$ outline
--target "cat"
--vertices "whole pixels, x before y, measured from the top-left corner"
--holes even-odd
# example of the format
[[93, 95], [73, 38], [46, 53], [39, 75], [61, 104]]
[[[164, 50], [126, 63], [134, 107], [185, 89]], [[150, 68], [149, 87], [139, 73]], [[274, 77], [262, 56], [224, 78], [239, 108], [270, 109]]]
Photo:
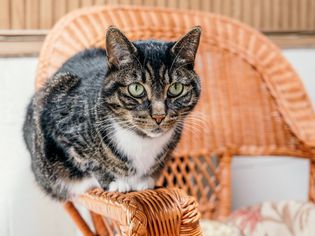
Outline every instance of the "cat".
[[36, 92], [28, 106], [23, 129], [24, 139], [31, 156], [31, 165], [36, 181], [44, 192], [52, 198], [61, 201], [66, 201], [94, 187], [99, 187], [105, 190], [122, 192], [137, 191], [154, 188], [154, 184], [171, 153], [179, 141], [185, 118], [194, 108], [199, 98], [201, 90], [199, 77], [194, 70], [194, 62], [200, 39], [201, 27], [195, 27], [176, 42], [167, 42], [154, 40], [130, 41], [119, 29], [112, 26], [106, 31], [106, 49], [97, 48], [87, 49], [78, 53], [66, 61], [56, 73]]

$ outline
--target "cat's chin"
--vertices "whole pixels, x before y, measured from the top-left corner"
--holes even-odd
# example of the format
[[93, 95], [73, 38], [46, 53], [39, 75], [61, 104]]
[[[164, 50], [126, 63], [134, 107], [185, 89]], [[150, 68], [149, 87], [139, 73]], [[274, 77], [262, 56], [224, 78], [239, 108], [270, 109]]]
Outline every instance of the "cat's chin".
[[173, 129], [172, 128], [166, 131], [159, 128], [148, 132], [145, 132], [146, 136], [148, 136], [150, 138], [157, 138], [162, 136], [168, 133], [173, 131]]
[[147, 136], [151, 138], [155, 138], [160, 137], [164, 134], [166, 134], [164, 132], [156, 133], [149, 132], [151, 133], [146, 133]]

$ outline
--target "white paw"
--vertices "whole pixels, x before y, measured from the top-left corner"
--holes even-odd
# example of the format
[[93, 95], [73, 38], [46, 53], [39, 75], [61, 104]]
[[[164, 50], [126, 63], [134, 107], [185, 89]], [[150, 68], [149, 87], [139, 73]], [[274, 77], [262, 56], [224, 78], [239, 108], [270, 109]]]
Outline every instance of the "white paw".
[[118, 179], [114, 181], [109, 184], [108, 191], [111, 192], [129, 192], [131, 189], [131, 187], [129, 183], [124, 180]]
[[150, 177], [140, 180], [138, 182], [137, 181], [133, 187], [134, 190], [140, 191], [149, 189], [153, 189], [155, 185], [155, 182], [153, 178]]

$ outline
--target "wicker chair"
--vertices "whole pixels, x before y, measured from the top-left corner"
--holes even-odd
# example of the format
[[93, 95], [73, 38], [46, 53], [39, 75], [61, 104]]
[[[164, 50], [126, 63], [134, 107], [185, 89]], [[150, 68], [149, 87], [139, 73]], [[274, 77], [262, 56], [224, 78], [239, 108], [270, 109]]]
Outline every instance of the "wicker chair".
[[182, 139], [174, 153], [173, 159], [168, 163], [162, 176], [156, 186], [169, 186], [165, 188], [124, 194], [103, 192], [99, 189], [93, 190], [76, 199], [74, 203], [82, 205], [90, 210], [95, 228], [95, 234], [87, 225], [71, 202], [66, 203], [65, 207], [84, 235], [111, 235], [115, 233], [125, 235], [200, 235], [199, 218], [224, 219], [231, 213], [231, 165], [232, 155], [282, 155], [307, 158], [311, 161], [309, 197], [311, 201], [315, 201], [315, 115], [310, 101], [297, 74], [282, 55], [279, 49], [265, 37], [251, 28], [234, 20], [213, 14], [182, 10], [135, 7], [105, 7], [101, 6], [77, 10], [63, 17], [48, 34], [40, 53], [36, 83], [37, 89], [71, 56], [85, 48], [105, 46], [104, 36], [106, 28], [112, 24], [123, 30], [131, 40], [146, 39], [176, 40], [193, 26], [200, 25], [203, 29], [201, 43], [197, 57], [196, 68], [202, 80], [202, 95], [194, 116], [188, 119]]

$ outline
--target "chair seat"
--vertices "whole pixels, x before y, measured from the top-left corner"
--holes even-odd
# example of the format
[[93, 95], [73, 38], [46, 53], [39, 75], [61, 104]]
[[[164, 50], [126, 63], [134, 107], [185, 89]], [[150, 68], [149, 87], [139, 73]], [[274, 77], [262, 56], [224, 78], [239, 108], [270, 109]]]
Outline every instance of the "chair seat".
[[226, 223], [208, 220], [201, 220], [201, 224], [203, 235], [208, 236], [261, 236], [308, 236], [315, 235], [315, 204], [308, 202], [291, 201], [267, 202], [240, 209], [232, 213]]
[[285, 236], [289, 235], [300, 236], [306, 236], [315, 235], [315, 204], [309, 202], [287, 201], [281, 201], [279, 202], [266, 202], [238, 210], [232, 213], [228, 220], [228, 225], [232, 225], [237, 227], [242, 231], [243, 235], [258, 236]]
[[200, 224], [202, 231], [202, 235], [205, 236], [242, 236], [241, 230], [236, 227], [237, 226], [229, 225], [227, 224], [222, 222], [211, 220], [202, 219], [200, 222]]

